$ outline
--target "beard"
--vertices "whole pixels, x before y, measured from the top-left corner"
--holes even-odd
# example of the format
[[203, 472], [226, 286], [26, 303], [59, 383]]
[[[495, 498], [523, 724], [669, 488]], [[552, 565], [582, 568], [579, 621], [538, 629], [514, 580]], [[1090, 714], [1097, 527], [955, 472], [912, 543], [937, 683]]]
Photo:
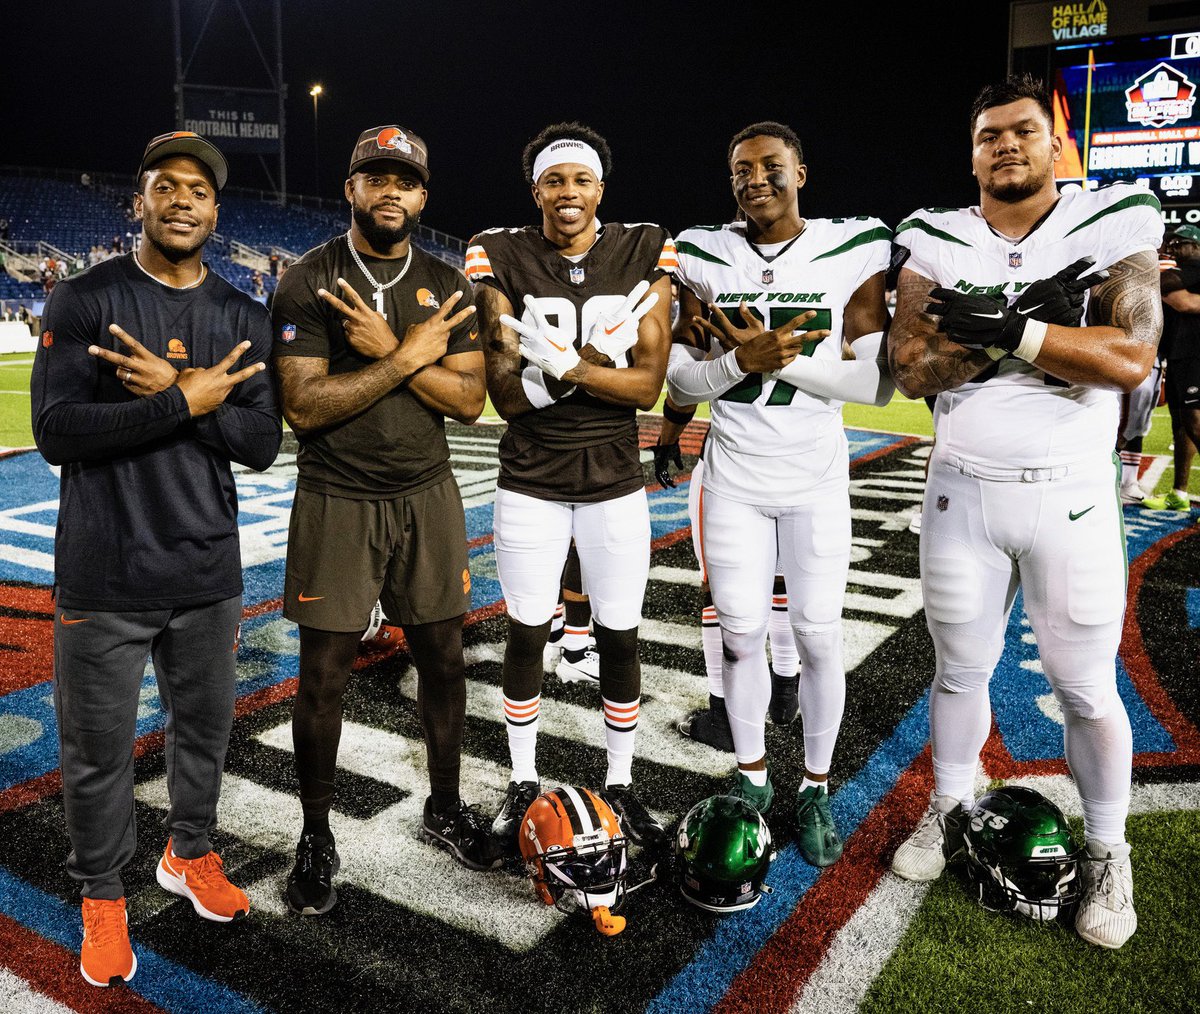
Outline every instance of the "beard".
[[1003, 203], [1016, 204], [1040, 192], [1045, 184], [1045, 177], [1039, 178], [1031, 174], [1023, 180], [998, 184], [990, 180], [982, 189], [990, 198]]
[[407, 239], [419, 222], [419, 213], [410, 216], [405, 210], [401, 224], [394, 226], [386, 226], [378, 223], [369, 209], [364, 208], [355, 203], [352, 206], [352, 216], [362, 235], [374, 250], [384, 252]]

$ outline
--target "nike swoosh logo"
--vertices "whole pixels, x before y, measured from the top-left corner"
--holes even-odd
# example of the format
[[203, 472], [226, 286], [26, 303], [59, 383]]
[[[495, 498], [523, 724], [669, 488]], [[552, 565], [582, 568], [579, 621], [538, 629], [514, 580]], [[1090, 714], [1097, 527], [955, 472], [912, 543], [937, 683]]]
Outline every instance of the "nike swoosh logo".
[[1004, 315], [1002, 310], [997, 309], [996, 313], [990, 314], [981, 313], [977, 312], [972, 314], [974, 316], [983, 319], [1000, 319]]
[[612, 328], [613, 329], [604, 328], [605, 335], [611, 336], [624, 325], [625, 321], [621, 321]]
[[310, 597], [305, 595], [302, 593], [298, 595], [298, 601], [302, 603], [320, 600], [324, 598], [324, 596], [318, 596]]
[[1017, 311], [1023, 315], [1027, 316], [1031, 314], [1042, 307], [1045, 304], [1037, 304], [1039, 305], [1026, 309], [1020, 309]]
[[475, 341], [478, 337], [478, 331], [471, 331], [469, 334], [469, 341]]
[[60, 621], [62, 625], [74, 625], [80, 623], [87, 622], [89, 618], [84, 618], [68, 619], [65, 614], [60, 616]]
[[1077, 513], [1069, 511], [1069, 517], [1070, 521], [1075, 521], [1086, 514], [1093, 509], [1095, 505], [1093, 505]]
[[553, 347], [559, 351], [564, 353], [567, 349], [566, 346], [559, 345], [552, 340], [547, 338], [547, 342]]

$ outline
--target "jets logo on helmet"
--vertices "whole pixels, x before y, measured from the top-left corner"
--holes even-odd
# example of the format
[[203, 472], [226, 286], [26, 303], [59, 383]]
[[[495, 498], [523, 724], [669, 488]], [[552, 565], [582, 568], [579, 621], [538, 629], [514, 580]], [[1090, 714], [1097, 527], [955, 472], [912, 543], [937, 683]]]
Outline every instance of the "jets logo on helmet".
[[774, 855], [769, 828], [758, 811], [747, 800], [727, 795], [714, 795], [696, 804], [681, 821], [675, 840], [676, 879], [682, 895], [689, 902], [708, 911], [722, 913], [752, 908], [769, 889], [763, 884]]
[[1012, 911], [1037, 921], [1053, 920], [1079, 897], [1079, 852], [1072, 839], [1070, 828], [1061, 810], [1039, 792], [1022, 786], [1005, 786], [982, 796], [971, 811], [964, 836], [968, 878], [975, 885], [981, 905], [991, 910]]
[[564, 786], [543, 793], [534, 800], [523, 817], [519, 834], [519, 848], [536, 895], [547, 905], [553, 905], [565, 911], [580, 910], [589, 912], [598, 931], [607, 936], [615, 935], [625, 929], [625, 918], [613, 914], [623, 902], [627, 891], [627, 840], [612, 809], [599, 795], [584, 788]]

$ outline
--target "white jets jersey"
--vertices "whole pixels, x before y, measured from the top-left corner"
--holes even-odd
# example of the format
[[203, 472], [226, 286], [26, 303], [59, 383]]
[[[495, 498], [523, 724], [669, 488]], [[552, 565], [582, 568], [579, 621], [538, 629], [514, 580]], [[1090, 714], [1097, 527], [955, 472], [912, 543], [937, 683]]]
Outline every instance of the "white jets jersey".
[[[845, 219], [808, 219], [804, 230], [791, 245], [768, 262], [747, 239], [745, 223], [687, 229], [677, 237], [678, 277], [703, 303], [717, 303], [734, 323], [739, 323], [738, 306], [743, 300], [770, 330], [809, 310], [818, 312], [804, 327], [831, 330], [831, 336], [804, 349], [804, 354], [837, 361], [841, 358], [844, 309], [857, 289], [871, 276], [888, 269], [892, 232], [877, 218], [862, 217]], [[841, 417], [841, 403], [818, 398], [761, 374], [751, 374], [710, 404], [711, 424], [705, 451], [705, 487], [730, 499], [762, 506], [789, 506], [803, 504], [848, 481], [848, 450]]]
[[[1003, 296], [1010, 305], [1028, 284], [1049, 277], [1085, 255], [1095, 259], [1095, 269], [1105, 268], [1139, 251], [1155, 251], [1162, 242], [1163, 227], [1157, 198], [1128, 184], [1115, 184], [1099, 191], [1065, 191], [1047, 217], [1018, 243], [994, 233], [978, 208], [919, 210], [897, 227], [895, 242], [910, 252], [904, 266], [945, 288]], [[937, 396], [934, 421], [937, 445], [946, 453], [1005, 468], [1055, 467], [1112, 451], [1119, 421], [1119, 396], [1114, 392], [1065, 383], [1010, 355], [971, 382]]]

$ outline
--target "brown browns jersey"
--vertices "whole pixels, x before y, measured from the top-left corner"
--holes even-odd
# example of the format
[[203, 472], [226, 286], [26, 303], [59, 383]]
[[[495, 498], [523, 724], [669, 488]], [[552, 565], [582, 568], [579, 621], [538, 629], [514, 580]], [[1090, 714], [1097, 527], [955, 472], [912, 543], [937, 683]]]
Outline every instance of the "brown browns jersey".
[[[473, 285], [492, 285], [510, 301], [514, 315], [533, 322], [523, 297], [533, 295], [551, 324], [560, 328], [581, 348], [599, 314], [617, 309], [637, 283], [645, 279], [652, 283], [675, 266], [674, 245], [667, 231], [655, 224], [604, 224], [594, 245], [578, 262], [565, 258], [546, 240], [539, 227], [487, 230], [472, 238], [467, 251], [467, 275]], [[512, 418], [500, 443], [499, 487], [550, 501], [595, 502], [625, 495], [643, 486], [634, 409], [611, 404], [578, 389], [555, 404]]]
[[[429, 486], [451, 473], [443, 416], [425, 405], [405, 387], [392, 390], [358, 415], [299, 438], [298, 485], [306, 490], [359, 499], [400, 496]], [[370, 307], [374, 307], [374, 288], [354, 261], [344, 234], [306, 253], [285, 272], [271, 305], [275, 357], [300, 356], [328, 358], [330, 375], [354, 372], [375, 361], [356, 352], [345, 340], [341, 314], [316, 294], [319, 288], [341, 295], [338, 277], [347, 280]], [[384, 311], [391, 330], [402, 340], [408, 326], [429, 319], [456, 290], [463, 293], [453, 312], [471, 304], [471, 292], [462, 273], [413, 245], [411, 263], [402, 278], [383, 292]], [[477, 326], [472, 316], [450, 334], [446, 355], [478, 351]], [[402, 272], [405, 259], [382, 259], [359, 253], [368, 270], [384, 286]]]

